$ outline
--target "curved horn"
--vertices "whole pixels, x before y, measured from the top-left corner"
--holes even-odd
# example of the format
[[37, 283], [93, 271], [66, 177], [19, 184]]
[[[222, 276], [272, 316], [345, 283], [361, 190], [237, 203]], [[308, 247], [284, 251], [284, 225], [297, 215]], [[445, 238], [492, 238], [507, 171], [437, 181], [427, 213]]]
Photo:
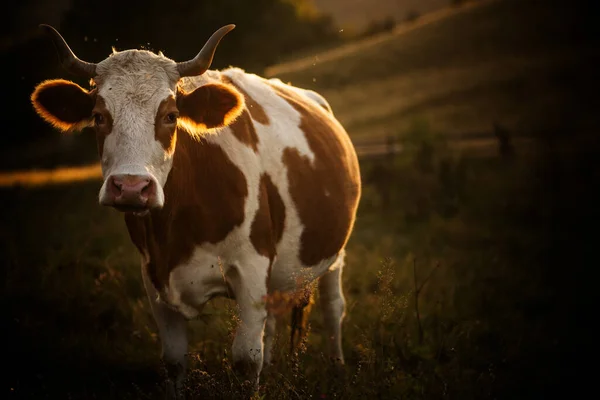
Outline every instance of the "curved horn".
[[96, 74], [96, 64], [80, 60], [72, 51], [64, 39], [57, 30], [50, 26], [45, 24], [41, 24], [40, 27], [46, 34], [50, 36], [57, 52], [62, 66], [69, 72], [75, 75], [88, 78], [93, 78]]
[[229, 32], [235, 28], [235, 24], [231, 24], [222, 27], [215, 32], [208, 40], [199, 53], [191, 60], [177, 63], [177, 67], [180, 75], [180, 77], [202, 75], [211, 65], [216, 48], [222, 38]]

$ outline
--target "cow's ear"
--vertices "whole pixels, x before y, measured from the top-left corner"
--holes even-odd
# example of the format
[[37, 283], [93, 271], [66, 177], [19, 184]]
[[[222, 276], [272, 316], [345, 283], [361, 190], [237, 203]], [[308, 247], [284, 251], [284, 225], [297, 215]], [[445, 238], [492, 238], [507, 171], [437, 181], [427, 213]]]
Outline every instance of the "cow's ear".
[[189, 93], [179, 89], [177, 96], [177, 106], [179, 110], [179, 114], [178, 125], [194, 135], [198, 135], [203, 133], [208, 132], [212, 129], [223, 127], [232, 123], [242, 112], [244, 105], [244, 99], [241, 93], [231, 86], [218, 83], [212, 83], [200, 87]]
[[92, 112], [95, 103], [96, 91], [88, 91], [71, 81], [57, 79], [44, 81], [37, 86], [31, 96], [31, 101], [35, 110], [43, 119], [62, 131], [69, 132], [80, 130], [90, 125]]

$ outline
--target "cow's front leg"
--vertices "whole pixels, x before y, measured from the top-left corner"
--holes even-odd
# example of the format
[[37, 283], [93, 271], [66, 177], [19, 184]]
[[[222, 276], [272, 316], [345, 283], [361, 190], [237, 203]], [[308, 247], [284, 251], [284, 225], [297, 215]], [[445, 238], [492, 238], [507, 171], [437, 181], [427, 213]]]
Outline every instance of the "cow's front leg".
[[276, 334], [277, 323], [275, 315], [273, 313], [269, 313], [265, 325], [264, 342], [264, 358], [263, 363], [264, 367], [268, 367], [272, 364], [273, 360], [273, 351], [275, 334]]
[[245, 380], [249, 380], [255, 389], [258, 384], [259, 375], [263, 365], [263, 337], [267, 315], [265, 300], [267, 292], [267, 286], [266, 282], [269, 265], [268, 259], [262, 257], [252, 262], [243, 263], [238, 266], [232, 266], [228, 275], [229, 280], [235, 296], [239, 311], [239, 324], [233, 341], [232, 354], [235, 371]]
[[167, 375], [166, 388], [166, 397], [169, 399], [176, 399], [183, 398], [183, 387], [186, 374], [186, 368], [187, 364], [186, 355], [188, 347], [187, 330], [187, 321], [181, 314], [170, 308], [157, 298], [157, 291], [147, 275], [145, 266], [142, 266], [142, 273], [144, 284], [154, 318], [157, 325], [162, 346], [162, 360], [165, 366]]

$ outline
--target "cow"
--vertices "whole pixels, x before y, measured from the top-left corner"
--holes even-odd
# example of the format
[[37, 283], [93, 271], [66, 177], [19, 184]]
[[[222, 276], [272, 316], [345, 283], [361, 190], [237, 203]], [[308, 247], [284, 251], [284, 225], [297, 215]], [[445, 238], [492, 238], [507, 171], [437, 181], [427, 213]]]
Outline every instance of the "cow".
[[65, 79], [45, 80], [36, 86], [31, 96], [32, 105], [40, 117], [62, 132], [73, 132], [91, 126], [95, 131], [103, 178], [98, 203], [122, 211], [131, 240], [141, 255], [142, 278], [162, 344], [162, 359], [167, 367], [168, 392], [172, 398], [180, 392], [186, 376], [186, 321], [199, 315], [204, 304], [216, 296], [229, 296], [238, 304], [239, 320], [232, 346], [233, 365], [256, 386], [263, 366], [270, 364], [276, 320], [266, 301], [273, 293], [298, 293], [313, 282], [318, 290], [330, 357], [344, 364], [340, 330], [346, 309], [341, 283], [346, 245], [354, 225], [361, 192], [360, 172], [356, 152], [346, 131], [334, 116], [327, 101], [318, 93], [291, 86], [277, 79], [266, 79], [234, 67], [220, 70], [209, 70], [218, 43], [235, 25], [223, 26], [215, 32], [192, 60], [177, 62], [160, 53], [134, 49], [113, 52], [104, 60], [94, 64], [77, 58], [57, 29], [45, 24], [39, 27], [51, 38], [63, 67], [72, 74], [90, 80], [89, 90]]

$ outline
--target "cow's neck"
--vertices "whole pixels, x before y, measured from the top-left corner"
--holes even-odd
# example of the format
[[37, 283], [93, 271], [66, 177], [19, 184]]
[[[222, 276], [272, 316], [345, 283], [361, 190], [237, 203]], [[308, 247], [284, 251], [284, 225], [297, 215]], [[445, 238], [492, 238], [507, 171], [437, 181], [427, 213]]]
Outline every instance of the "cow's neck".
[[246, 181], [243, 172], [231, 162], [221, 147], [203, 139], [196, 140], [184, 131], [179, 130], [173, 165], [164, 188], [165, 194], [165, 202], [162, 209], [153, 211], [144, 217], [125, 216], [131, 238], [141, 252], [149, 256], [148, 269], [149, 276], [158, 290], [162, 290], [172, 269], [189, 260], [196, 246], [206, 243], [216, 244], [224, 239], [228, 233], [244, 221], [244, 204], [248, 193]]

